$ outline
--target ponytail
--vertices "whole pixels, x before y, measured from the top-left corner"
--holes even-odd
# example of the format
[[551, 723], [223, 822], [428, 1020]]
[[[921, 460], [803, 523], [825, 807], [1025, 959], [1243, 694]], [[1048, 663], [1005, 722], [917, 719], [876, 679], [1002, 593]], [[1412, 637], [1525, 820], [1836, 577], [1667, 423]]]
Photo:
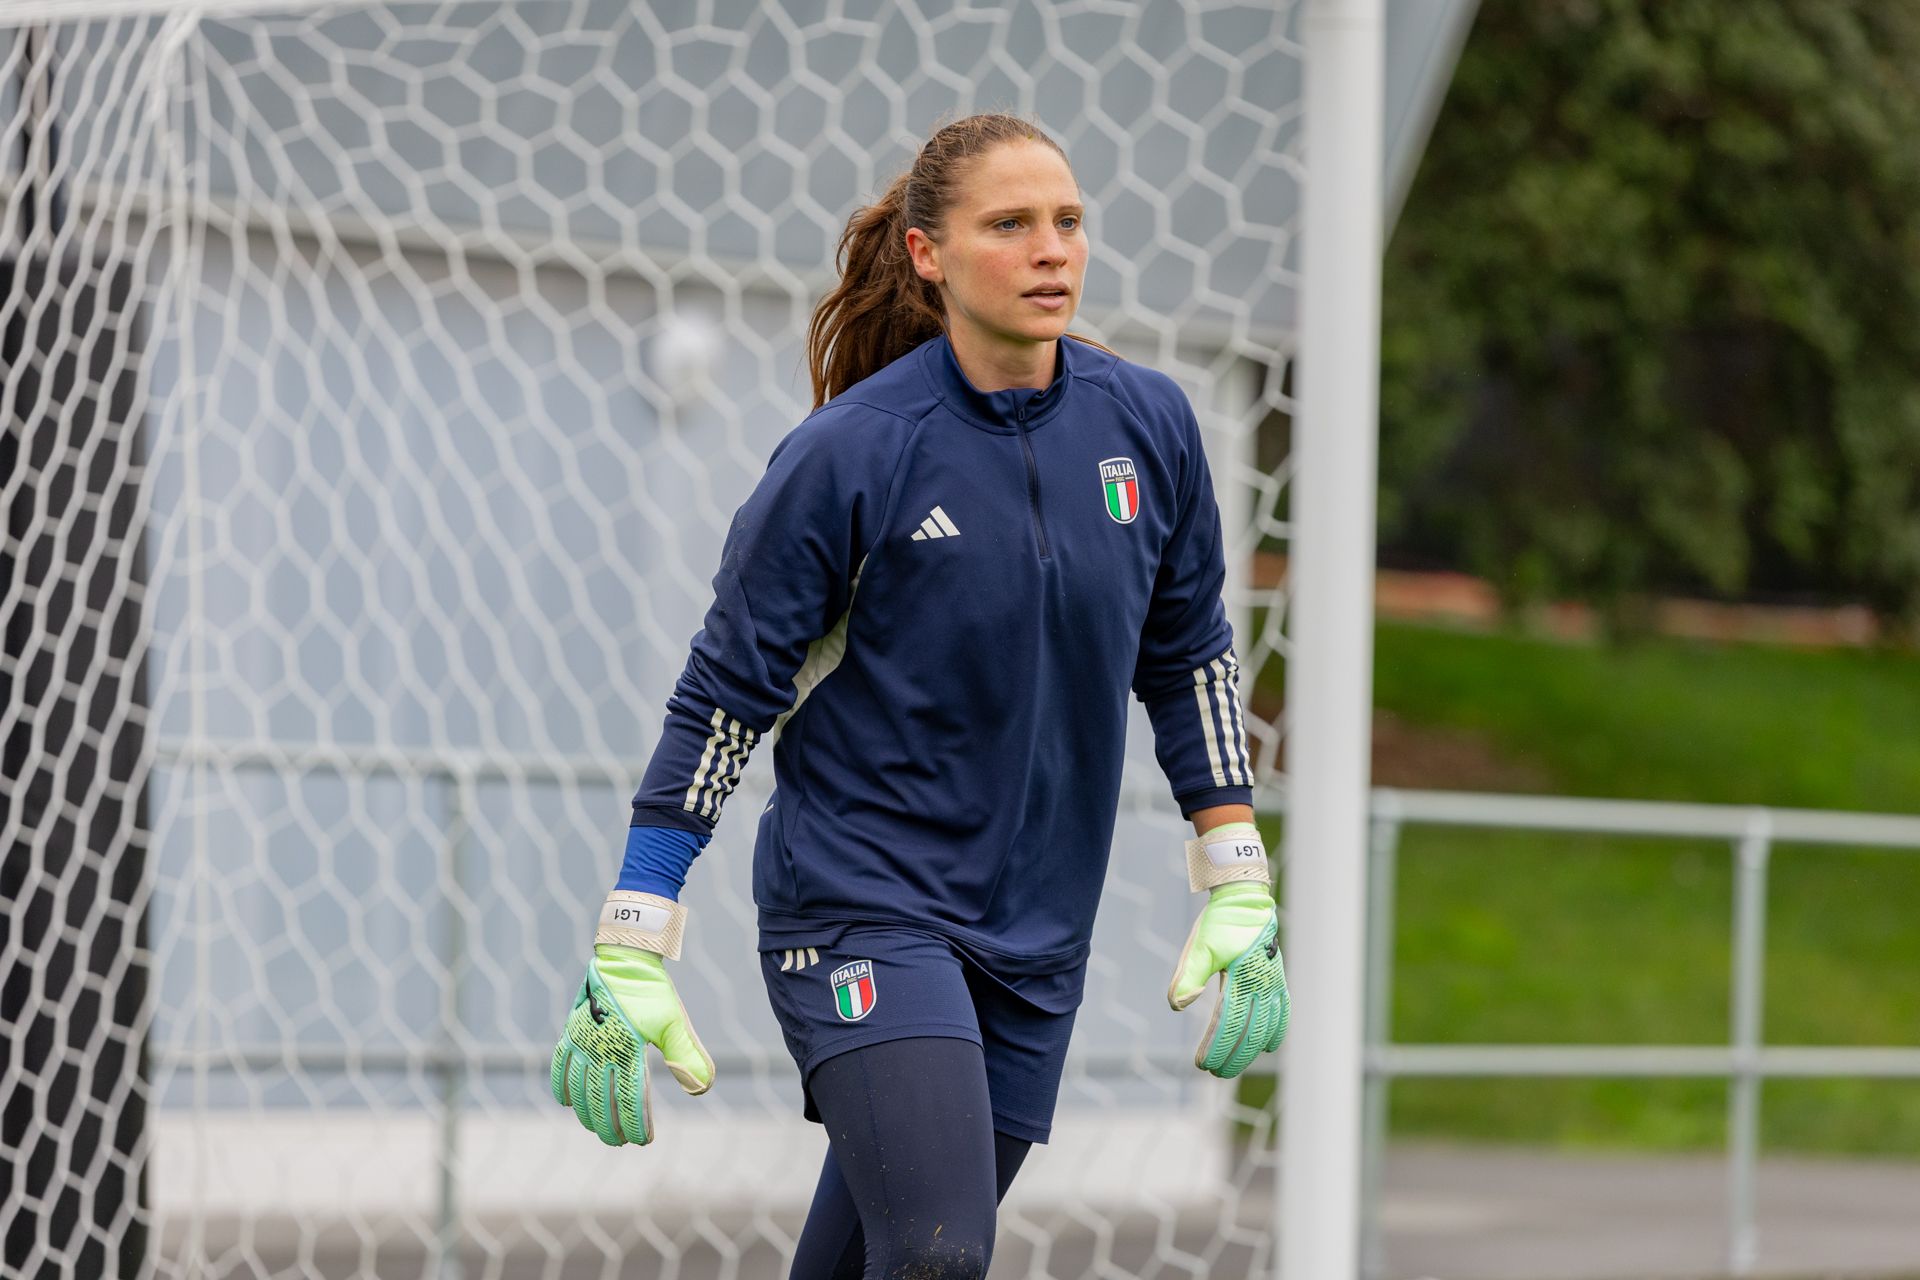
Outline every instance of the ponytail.
[[945, 329], [937, 286], [917, 275], [905, 245], [907, 196], [912, 172], [897, 177], [878, 202], [856, 211], [843, 232], [835, 258], [842, 281], [818, 305], [809, 324], [807, 344], [815, 408]]

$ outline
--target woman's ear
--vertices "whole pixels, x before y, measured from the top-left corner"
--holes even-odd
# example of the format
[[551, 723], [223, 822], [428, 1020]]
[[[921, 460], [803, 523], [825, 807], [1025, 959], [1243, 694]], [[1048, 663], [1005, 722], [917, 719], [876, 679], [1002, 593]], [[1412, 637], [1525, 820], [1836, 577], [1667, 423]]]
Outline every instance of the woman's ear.
[[907, 248], [915, 271], [922, 278], [937, 285], [943, 282], [943, 273], [940, 267], [938, 245], [919, 227], [910, 227], [905, 234]]

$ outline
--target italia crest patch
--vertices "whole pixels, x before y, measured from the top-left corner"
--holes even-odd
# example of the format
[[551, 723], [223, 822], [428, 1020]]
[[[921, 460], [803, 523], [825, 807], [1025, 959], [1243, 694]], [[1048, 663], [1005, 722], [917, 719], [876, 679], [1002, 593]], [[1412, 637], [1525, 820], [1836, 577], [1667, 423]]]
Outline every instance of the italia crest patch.
[[862, 1020], [876, 1004], [877, 996], [871, 961], [857, 960], [837, 968], [828, 977], [834, 992], [837, 1011], [842, 1019], [849, 1022]]
[[1140, 507], [1139, 487], [1135, 465], [1132, 459], [1123, 456], [1102, 461], [1099, 466], [1107, 512], [1114, 521], [1121, 524], [1131, 523], [1137, 515]]

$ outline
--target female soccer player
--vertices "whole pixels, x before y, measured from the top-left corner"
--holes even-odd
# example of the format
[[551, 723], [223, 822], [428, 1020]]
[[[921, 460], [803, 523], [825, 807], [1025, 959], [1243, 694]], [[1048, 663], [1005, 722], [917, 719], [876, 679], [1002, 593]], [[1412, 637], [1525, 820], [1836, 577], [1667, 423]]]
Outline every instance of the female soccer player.
[[1173, 796], [1198, 833], [1185, 850], [1191, 888], [1209, 891], [1168, 991], [1177, 1010], [1226, 975], [1195, 1065], [1228, 1077], [1280, 1042], [1288, 1014], [1267, 861], [1257, 828], [1229, 623], [1219, 516], [1193, 410], [1172, 380], [1069, 335], [1089, 251], [1079, 190], [1061, 148], [1027, 121], [982, 114], [939, 129], [879, 202], [854, 214], [840, 241], [841, 283], [814, 312], [808, 340], [816, 410], [784, 440], [729, 530], [707, 618], [667, 707], [665, 729], [636, 796], [622, 873], [601, 914], [593, 957], [552, 1062], [553, 1093], [608, 1144], [652, 1140], [644, 1045], [653, 1043], [687, 1093], [706, 1092], [714, 1074], [662, 964], [677, 957], [687, 916], [678, 895], [753, 747], [777, 728], [774, 795], [760, 816], [753, 870], [763, 980], [803, 1082], [804, 1114], [825, 1123], [830, 1147], [791, 1273], [796, 1279], [983, 1276], [990, 1260], [996, 1206], [1033, 1143], [1047, 1140], [1116, 817], [1129, 689], [1145, 703]]

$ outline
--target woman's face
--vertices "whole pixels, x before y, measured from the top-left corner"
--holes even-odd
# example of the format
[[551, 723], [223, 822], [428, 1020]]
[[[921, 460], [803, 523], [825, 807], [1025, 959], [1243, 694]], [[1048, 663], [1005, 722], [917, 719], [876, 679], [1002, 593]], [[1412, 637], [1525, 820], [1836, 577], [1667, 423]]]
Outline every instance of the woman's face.
[[978, 157], [962, 172], [957, 195], [937, 243], [918, 227], [908, 230], [907, 241], [917, 273], [941, 286], [950, 331], [963, 328], [992, 345], [1036, 343], [1057, 339], [1066, 331], [1077, 309], [1088, 253], [1079, 192], [1071, 170], [1058, 152], [1040, 142], [1023, 141], [1001, 144]]

